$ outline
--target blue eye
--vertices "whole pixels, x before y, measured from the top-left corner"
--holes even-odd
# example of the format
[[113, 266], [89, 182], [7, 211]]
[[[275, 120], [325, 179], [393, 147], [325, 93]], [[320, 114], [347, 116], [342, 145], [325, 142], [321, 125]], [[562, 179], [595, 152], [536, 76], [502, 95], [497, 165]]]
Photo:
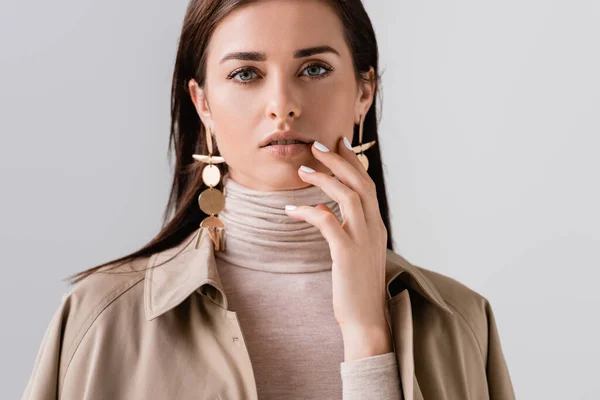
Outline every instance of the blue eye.
[[[307, 76], [312, 79], [322, 79], [330, 75], [333, 70], [334, 69], [324, 64], [318, 63], [314, 63], [309, 65], [302, 71], [306, 71], [317, 67], [317, 75], [300, 75], [303, 76]], [[232, 72], [228, 77], [227, 75], [227, 79], [234, 81], [235, 83], [244, 85], [248, 84], [253, 83], [253, 79], [234, 79], [238, 76], [241, 76], [248, 73], [248, 72], [257, 74], [253, 68], [242, 68]], [[319, 73], [319, 69], [326, 71], [323, 73]]]

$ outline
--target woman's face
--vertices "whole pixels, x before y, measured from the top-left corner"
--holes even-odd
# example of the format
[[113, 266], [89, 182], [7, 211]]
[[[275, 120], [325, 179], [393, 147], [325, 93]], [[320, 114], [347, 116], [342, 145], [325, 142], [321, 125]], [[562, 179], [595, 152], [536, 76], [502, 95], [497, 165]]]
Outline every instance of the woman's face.
[[[375, 84], [358, 83], [355, 78], [350, 50], [344, 40], [342, 23], [331, 8], [317, 0], [263, 0], [237, 9], [220, 22], [210, 40], [207, 50], [206, 78], [205, 87], [200, 89], [193, 79], [189, 86], [196, 109], [205, 126], [212, 126], [219, 152], [228, 165], [231, 179], [250, 188], [267, 191], [296, 189], [311, 185], [299, 179], [298, 170], [301, 164], [331, 175], [331, 171], [313, 157], [308, 145], [307, 150], [291, 157], [277, 157], [261, 147], [261, 142], [275, 130], [293, 130], [309, 138], [310, 142], [319, 141], [336, 153], [338, 140], [345, 136], [351, 141], [354, 127], [366, 113], [372, 102]], [[309, 54], [295, 54], [297, 50], [312, 48], [326, 46], [334, 50]], [[225, 57], [239, 52], [255, 52], [265, 54], [260, 59], [236, 56]], [[374, 77], [372, 70], [365, 77]]]

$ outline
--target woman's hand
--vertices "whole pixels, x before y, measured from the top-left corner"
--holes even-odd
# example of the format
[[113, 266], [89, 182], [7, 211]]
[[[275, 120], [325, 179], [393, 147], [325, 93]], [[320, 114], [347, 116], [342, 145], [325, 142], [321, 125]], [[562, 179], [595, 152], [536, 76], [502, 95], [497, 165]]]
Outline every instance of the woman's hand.
[[393, 351], [390, 334], [385, 312], [386, 302], [385, 269], [387, 242], [387, 231], [381, 217], [374, 183], [358, 159], [354, 151], [344, 145], [343, 137], [338, 142], [338, 152], [329, 151], [326, 147], [316, 141], [311, 148], [313, 156], [333, 172], [334, 176], [319, 172], [307, 172], [301, 167], [298, 172], [301, 179], [321, 188], [325, 193], [340, 205], [343, 223], [341, 224], [331, 210], [325, 204], [320, 204], [315, 207], [307, 206], [299, 206], [294, 210], [287, 210], [288, 215], [297, 219], [302, 219], [317, 227], [329, 244], [332, 261], [332, 286], [334, 315], [343, 333], [346, 352], [346, 360]]

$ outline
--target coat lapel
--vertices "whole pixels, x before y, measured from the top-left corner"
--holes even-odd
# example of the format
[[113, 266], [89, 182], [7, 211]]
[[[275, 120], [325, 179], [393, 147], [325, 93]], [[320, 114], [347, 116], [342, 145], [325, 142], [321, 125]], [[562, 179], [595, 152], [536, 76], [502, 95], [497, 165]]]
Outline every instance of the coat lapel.
[[[196, 230], [177, 246], [156, 254], [150, 258], [145, 277], [145, 288], [144, 299], [146, 319], [150, 321], [154, 319], [180, 304], [195, 291], [206, 295], [214, 302], [223, 308], [227, 310], [227, 298], [225, 294], [217, 271], [212, 242], [208, 234], [203, 234], [205, 230]], [[201, 235], [199, 249], [194, 248], [199, 234]]]
[[[388, 249], [386, 260], [386, 279], [391, 321], [390, 325], [393, 337], [394, 349], [398, 363], [399, 375], [405, 400], [424, 400], [415, 372], [414, 355], [414, 340], [413, 319], [411, 303], [411, 293], [417, 293], [427, 299], [430, 303], [453, 315], [453, 312], [446, 303], [437, 289], [429, 279], [415, 266], [398, 254]], [[391, 293], [390, 288], [399, 286], [393, 284], [396, 279], [403, 280], [405, 287], [397, 293]]]
[[407, 290], [403, 290], [400, 294], [398, 294], [390, 304], [392, 320], [392, 331], [395, 351], [400, 373], [400, 379], [404, 396], [404, 400], [413, 400], [414, 384], [413, 380], [417, 380], [414, 374], [413, 335], [412, 316], [410, 298], [409, 294]]

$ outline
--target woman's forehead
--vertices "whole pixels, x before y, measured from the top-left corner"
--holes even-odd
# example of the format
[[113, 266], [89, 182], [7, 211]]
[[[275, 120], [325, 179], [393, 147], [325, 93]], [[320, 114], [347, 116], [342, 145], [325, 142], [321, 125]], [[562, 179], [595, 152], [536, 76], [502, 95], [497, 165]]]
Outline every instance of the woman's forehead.
[[217, 26], [211, 37], [208, 50], [210, 55], [219, 61], [228, 53], [251, 51], [263, 52], [269, 57], [285, 56], [291, 58], [296, 50], [318, 46], [330, 46], [342, 55], [344, 44], [343, 26], [336, 13], [328, 5], [316, 0], [266, 0], [247, 4], [237, 9], [222, 20]]

